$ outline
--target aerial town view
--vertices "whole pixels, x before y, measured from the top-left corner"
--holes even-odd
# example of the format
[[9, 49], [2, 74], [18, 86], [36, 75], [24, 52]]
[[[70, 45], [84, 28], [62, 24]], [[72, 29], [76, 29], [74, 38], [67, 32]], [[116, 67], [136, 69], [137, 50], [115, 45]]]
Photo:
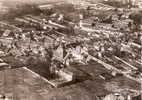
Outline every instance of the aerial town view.
[[142, 44], [142, 0], [0, 0], [0, 100], [142, 100]]

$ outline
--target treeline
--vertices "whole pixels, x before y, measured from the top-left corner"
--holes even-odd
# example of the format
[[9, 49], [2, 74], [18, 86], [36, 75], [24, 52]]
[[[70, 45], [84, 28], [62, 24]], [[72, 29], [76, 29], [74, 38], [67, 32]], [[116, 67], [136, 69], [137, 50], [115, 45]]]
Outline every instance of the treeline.
[[32, 14], [37, 15], [41, 13], [41, 11], [36, 5], [32, 4], [25, 4], [21, 5], [17, 5], [16, 7], [12, 8], [9, 9], [7, 13], [2, 15], [0, 19], [1, 20], [11, 20], [15, 18], [15, 17], [19, 17], [27, 14]]

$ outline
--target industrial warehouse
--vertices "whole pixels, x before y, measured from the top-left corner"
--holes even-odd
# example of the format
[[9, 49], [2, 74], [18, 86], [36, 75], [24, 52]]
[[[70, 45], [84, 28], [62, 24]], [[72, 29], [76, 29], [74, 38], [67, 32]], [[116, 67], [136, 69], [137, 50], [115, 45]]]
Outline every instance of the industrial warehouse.
[[16, 4], [12, 7], [4, 5], [0, 3], [1, 12], [0, 21], [0, 100], [142, 100], [142, 44], [142, 0], [87, 0], [57, 1], [54, 2], [39, 3], [35, 4], [31, 3]]

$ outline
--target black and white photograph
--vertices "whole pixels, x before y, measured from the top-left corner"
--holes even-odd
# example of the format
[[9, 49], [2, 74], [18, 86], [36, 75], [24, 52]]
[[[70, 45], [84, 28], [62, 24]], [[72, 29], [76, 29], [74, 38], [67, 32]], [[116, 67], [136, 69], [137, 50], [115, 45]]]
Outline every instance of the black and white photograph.
[[0, 0], [0, 100], [142, 100], [142, 0]]

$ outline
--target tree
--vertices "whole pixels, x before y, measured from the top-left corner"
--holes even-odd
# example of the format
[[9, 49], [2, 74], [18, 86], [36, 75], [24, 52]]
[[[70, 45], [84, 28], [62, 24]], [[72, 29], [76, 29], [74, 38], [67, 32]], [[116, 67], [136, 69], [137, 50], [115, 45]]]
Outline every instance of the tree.
[[140, 26], [142, 23], [142, 11], [139, 12], [130, 14], [129, 17], [129, 18], [133, 20], [133, 22], [136, 27], [135, 29], [138, 30], [140, 30]]

